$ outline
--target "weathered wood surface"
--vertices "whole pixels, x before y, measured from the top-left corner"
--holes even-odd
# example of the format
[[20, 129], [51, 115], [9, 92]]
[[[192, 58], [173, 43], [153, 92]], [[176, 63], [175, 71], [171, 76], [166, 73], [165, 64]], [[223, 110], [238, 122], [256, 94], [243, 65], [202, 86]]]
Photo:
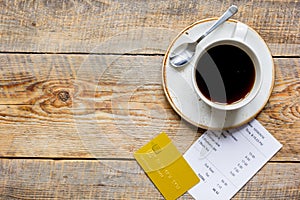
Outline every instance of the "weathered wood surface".
[[[162, 197], [135, 161], [128, 160], [118, 161], [101, 160], [99, 161], [63, 161], [41, 160], [18, 160], [2, 159], [0, 162], [0, 198], [8, 200], [11, 199], [35, 199], [39, 198], [44, 199], [138, 199], [162, 199]], [[260, 172], [250, 180], [233, 199], [235, 200], [246, 199], [267, 199], [278, 200], [286, 199], [297, 200], [300, 196], [300, 181], [299, 177], [300, 169], [298, 163], [271, 163], [264, 166]], [[187, 193], [179, 199], [192, 199]]]
[[[69, 1], [43, 0], [39, 1], [29, 0], [0, 0], [0, 52], [35, 52], [88, 53], [92, 52], [101, 53], [124, 53], [122, 48], [112, 48], [100, 46], [104, 41], [114, 38], [117, 42], [129, 40], [137, 41], [146, 48], [138, 53], [163, 53], [172, 39], [185, 27], [198, 20], [211, 17], [218, 17], [233, 2], [239, 6], [239, 11], [234, 18], [246, 23], [255, 29], [269, 45], [274, 56], [299, 56], [300, 45], [299, 34], [300, 2], [289, 0], [265, 1], [261, 0], [253, 1], [246, 0], [238, 1], [220, 1], [216, 0], [208, 1], [204, 0], [174, 1], [157, 0], [153, 1], [140, 0], [136, 1], [124, 0], [91, 0]], [[159, 44], [161, 48], [151, 48], [153, 44]]]
[[[172, 109], [165, 98], [161, 84], [161, 70], [162, 56], [172, 40], [183, 28], [200, 19], [219, 16], [232, 2], [239, 6], [239, 11], [233, 18], [246, 23], [258, 32], [267, 43], [274, 57], [276, 72], [275, 86], [269, 102], [257, 118], [284, 146], [279, 152], [233, 199], [300, 199], [299, 165], [300, 157], [300, 57], [300, 2], [291, 0], [224, 1], [212, 0], [167, 1], [159, 0], [150, 1], [140, 0], [81, 0], [75, 1], [59, 0], [0, 0], [0, 171], [0, 199], [163, 199], [160, 194], [134, 160], [132, 153], [161, 131], [166, 131], [182, 153], [205, 131], [194, 127], [183, 121]], [[181, 199], [192, 199], [186, 193]], [[101, 160], [91, 160], [96, 157]]]
[[[2, 62], [0, 73], [0, 121], [1, 125], [0, 152], [1, 157], [36, 157], [107, 158], [133, 158], [132, 153], [161, 131], [167, 132], [175, 142], [181, 152], [185, 151], [204, 130], [199, 130], [183, 121], [179, 117], [171, 108], [164, 95], [161, 83], [161, 68], [162, 56], [129, 56], [91, 55], [87, 56], [69, 55], [28, 55], [16, 54], [12, 55], [2, 54], [0, 58]], [[300, 114], [299, 105], [300, 101], [299, 88], [300, 83], [299, 58], [283, 59], [275, 58], [276, 82], [270, 101], [257, 119], [283, 144], [283, 148], [273, 160], [292, 161], [300, 161], [300, 139], [298, 135], [300, 131]]]

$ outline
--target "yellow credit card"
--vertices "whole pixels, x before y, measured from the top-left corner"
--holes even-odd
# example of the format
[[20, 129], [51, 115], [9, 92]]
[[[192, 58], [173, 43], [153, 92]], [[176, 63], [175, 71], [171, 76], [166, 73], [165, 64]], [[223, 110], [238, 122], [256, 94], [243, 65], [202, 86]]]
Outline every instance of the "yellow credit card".
[[161, 193], [166, 199], [176, 199], [186, 192], [200, 181], [198, 177], [194, 172], [178, 150], [169, 138], [166, 133], [161, 133], [147, 144], [134, 153], [134, 157]]

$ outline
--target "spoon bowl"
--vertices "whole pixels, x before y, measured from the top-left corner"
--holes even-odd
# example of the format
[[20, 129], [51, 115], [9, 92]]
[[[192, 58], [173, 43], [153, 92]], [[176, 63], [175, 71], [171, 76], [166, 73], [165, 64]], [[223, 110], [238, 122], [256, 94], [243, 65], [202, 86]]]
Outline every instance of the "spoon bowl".
[[197, 43], [193, 42], [191, 43], [185, 43], [181, 45], [173, 51], [171, 55], [170, 56], [170, 61], [172, 65], [172, 66], [177, 67], [183, 66], [185, 65], [191, 60], [195, 53], [195, 48], [196, 50]]

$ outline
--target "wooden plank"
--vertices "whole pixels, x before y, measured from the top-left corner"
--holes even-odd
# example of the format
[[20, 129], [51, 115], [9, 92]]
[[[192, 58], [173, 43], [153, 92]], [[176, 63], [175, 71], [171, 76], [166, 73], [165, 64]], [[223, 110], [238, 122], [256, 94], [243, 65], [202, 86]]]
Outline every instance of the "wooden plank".
[[[181, 119], [171, 108], [164, 95], [161, 84], [161, 56], [132, 56], [92, 55], [88, 56], [78, 55], [31, 55], [17, 54], [11, 55], [1, 54], [0, 59], [4, 62], [0, 67], [0, 155], [4, 157], [46, 157], [119, 158], [132, 158], [132, 152], [144, 144], [161, 131], [167, 132], [182, 153], [206, 130], [198, 129], [190, 125]], [[276, 83], [271, 99], [263, 111], [257, 118], [283, 145], [282, 149], [273, 160], [292, 161], [300, 161], [300, 138], [296, 136], [300, 131], [299, 121], [300, 117], [299, 104], [300, 100], [299, 89], [299, 58], [281, 59], [275, 58], [276, 72]]]
[[[300, 59], [275, 59], [275, 71], [276, 69], [275, 85], [270, 99], [264, 110], [260, 114], [257, 118], [278, 140], [282, 142], [283, 148], [279, 151], [277, 159], [280, 160], [284, 160], [281, 155], [290, 152], [300, 152], [300, 146], [296, 144], [300, 142], [297, 136], [300, 132], [300, 92], [299, 88], [300, 84], [300, 69], [299, 67], [300, 63]], [[289, 158], [295, 161], [299, 161], [300, 156], [292, 153], [294, 155]], [[295, 147], [292, 146], [295, 144]]]
[[[0, 159], [0, 198], [3, 199], [65, 199], [161, 199], [163, 198], [135, 161], [111, 161], [107, 160], [93, 161], [64, 161], [42, 160], [20, 160]], [[237, 195], [233, 198], [234, 200], [245, 199], [298, 199], [300, 195], [299, 163], [268, 163], [258, 174], [251, 179]], [[187, 193], [180, 199], [192, 199]]]
[[[46, 0], [40, 1], [20, 0], [0, 0], [0, 52], [36, 52], [91, 53], [128, 53], [126, 47], [131, 46], [130, 50], [138, 48], [138, 53], [164, 53], [172, 39], [185, 27], [198, 20], [213, 17], [218, 17], [230, 5], [232, 1], [207, 1], [203, 0], [183, 1], [160, 0], [152, 1], [104, 0], [99, 1], [93, 0], [63, 1]], [[299, 10], [300, 4], [298, 0], [264, 1], [243, 1], [234, 2], [239, 6], [239, 11], [234, 18], [246, 23], [258, 32], [271, 48], [273, 55], [280, 56], [299, 56], [299, 26], [300, 14]]]

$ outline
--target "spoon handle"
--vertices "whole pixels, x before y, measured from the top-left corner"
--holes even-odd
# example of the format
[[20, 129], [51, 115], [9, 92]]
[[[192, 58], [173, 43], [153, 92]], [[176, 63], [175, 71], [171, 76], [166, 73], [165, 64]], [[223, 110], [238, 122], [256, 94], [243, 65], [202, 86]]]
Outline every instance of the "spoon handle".
[[232, 16], [238, 12], [238, 10], [237, 6], [233, 5], [231, 6], [230, 6], [222, 16], [209, 28], [210, 29], [206, 31], [196, 42], [198, 43], [205, 37], [213, 31], [220, 25], [230, 18]]

